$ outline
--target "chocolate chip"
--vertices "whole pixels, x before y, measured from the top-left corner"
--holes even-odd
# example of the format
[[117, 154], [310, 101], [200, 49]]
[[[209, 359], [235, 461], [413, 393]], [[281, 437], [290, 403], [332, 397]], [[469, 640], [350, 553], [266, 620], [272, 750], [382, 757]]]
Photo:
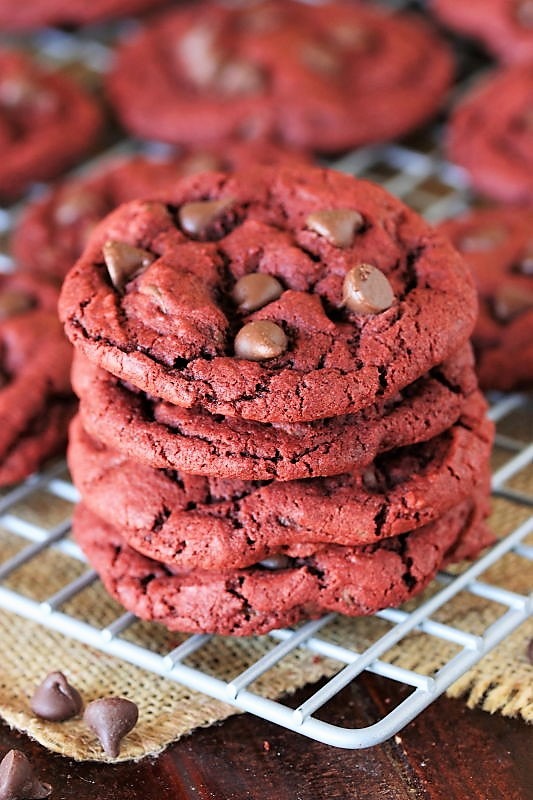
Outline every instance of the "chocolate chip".
[[501, 286], [494, 298], [493, 307], [496, 318], [503, 322], [508, 322], [520, 314], [533, 309], [533, 292], [529, 292], [522, 287], [520, 287], [509, 284]]
[[202, 201], [196, 201], [185, 204], [181, 207], [178, 213], [179, 222], [183, 230], [187, 233], [193, 236], [198, 236], [204, 234], [207, 230], [222, 214], [226, 210], [234, 203], [233, 198], [223, 198], [218, 200]]
[[265, 82], [263, 74], [260, 68], [250, 62], [242, 60], [232, 60], [223, 64], [218, 72], [214, 82], [217, 89], [228, 95], [242, 95], [256, 93], [260, 91], [264, 88]]
[[516, 18], [521, 25], [527, 28], [533, 28], [533, 0], [518, 0], [515, 7], [515, 14]]
[[93, 701], [86, 707], [83, 718], [84, 722], [98, 737], [106, 754], [115, 759], [119, 754], [121, 741], [136, 725], [138, 718], [138, 709], [136, 704], [124, 698], [116, 697], [110, 697]]
[[205, 23], [192, 28], [179, 40], [177, 47], [178, 53], [185, 67], [188, 77], [198, 86], [207, 88], [215, 79], [222, 62], [223, 54], [217, 42], [218, 32], [211, 24]]
[[0, 293], [0, 321], [7, 319], [29, 310], [34, 304], [32, 298], [24, 292], [14, 289], [6, 289]]
[[108, 240], [103, 247], [103, 256], [110, 277], [114, 287], [119, 290], [123, 289], [126, 283], [143, 270], [147, 268], [155, 259], [153, 255], [147, 251], [116, 240]]
[[256, 310], [279, 298], [283, 292], [283, 288], [277, 279], [270, 275], [262, 273], [253, 273], [243, 276], [238, 280], [233, 288], [232, 297], [235, 302], [241, 311], [248, 312]]
[[353, 311], [360, 314], [376, 314], [389, 308], [394, 301], [394, 294], [390, 282], [381, 270], [370, 264], [362, 264], [353, 268], [346, 274], [343, 285], [343, 304]]
[[329, 209], [313, 212], [307, 217], [306, 222], [307, 227], [329, 240], [335, 247], [346, 248], [352, 246], [355, 237], [355, 233], [363, 227], [364, 221], [362, 216], [357, 210], [340, 208], [338, 209]]
[[63, 721], [71, 718], [79, 714], [83, 706], [83, 702], [79, 693], [74, 687], [69, 684], [63, 673], [57, 671], [49, 673], [35, 691], [30, 703], [32, 711], [39, 717], [52, 721]]
[[513, 271], [529, 276], [533, 276], [533, 241], [528, 244], [515, 265]]
[[211, 171], [224, 171], [224, 164], [221, 158], [213, 154], [205, 152], [198, 152], [190, 155], [181, 162], [181, 170], [184, 175], [191, 175]]
[[273, 555], [262, 560], [259, 565], [265, 569], [273, 571], [282, 570], [288, 568], [292, 562], [288, 556], [281, 554], [277, 555]]
[[488, 251], [498, 246], [504, 242], [507, 237], [507, 231], [505, 227], [496, 225], [492, 226], [486, 226], [471, 230], [461, 237], [457, 242], [458, 249], [466, 253], [480, 251]]
[[47, 797], [51, 794], [52, 788], [49, 784], [42, 782], [35, 777], [33, 767], [25, 754], [18, 750], [12, 749], [5, 756], [0, 763], [0, 800], [36, 800]]
[[326, 76], [330, 76], [338, 74], [341, 68], [341, 61], [334, 50], [322, 44], [314, 42], [308, 42], [301, 48], [300, 55], [301, 61], [312, 70]]
[[237, 334], [234, 344], [235, 355], [246, 360], [259, 361], [265, 360], [279, 356], [287, 349], [288, 339], [281, 327], [275, 323], [267, 320], [260, 320], [247, 323]]
[[88, 190], [80, 189], [76, 189], [64, 193], [60, 201], [56, 206], [54, 212], [54, 218], [57, 223], [64, 226], [72, 225], [83, 217], [88, 215], [96, 219], [100, 216], [102, 211], [100, 198], [94, 193]]
[[328, 30], [328, 34], [339, 47], [355, 51], [363, 52], [369, 50], [374, 41], [374, 35], [370, 30], [362, 26], [342, 24], [332, 27]]

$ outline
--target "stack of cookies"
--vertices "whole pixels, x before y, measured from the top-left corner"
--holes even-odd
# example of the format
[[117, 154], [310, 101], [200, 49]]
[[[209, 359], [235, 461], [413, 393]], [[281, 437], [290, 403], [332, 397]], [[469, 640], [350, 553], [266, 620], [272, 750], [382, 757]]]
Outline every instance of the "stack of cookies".
[[83, 499], [75, 515], [75, 536], [111, 594], [139, 617], [164, 623], [169, 629], [242, 635], [262, 633], [331, 611], [357, 616], [399, 604], [422, 590], [444, 564], [477, 554], [491, 539], [485, 528], [492, 428], [475, 378], [469, 340], [477, 311], [473, 281], [455, 250], [407, 207], [376, 186], [333, 171], [311, 167], [273, 169], [264, 167], [230, 175], [208, 171], [177, 182], [165, 200], [136, 200], [120, 206], [96, 227], [84, 252], [64, 282], [59, 310], [76, 351], [72, 382], [81, 404], [70, 433], [69, 465]]

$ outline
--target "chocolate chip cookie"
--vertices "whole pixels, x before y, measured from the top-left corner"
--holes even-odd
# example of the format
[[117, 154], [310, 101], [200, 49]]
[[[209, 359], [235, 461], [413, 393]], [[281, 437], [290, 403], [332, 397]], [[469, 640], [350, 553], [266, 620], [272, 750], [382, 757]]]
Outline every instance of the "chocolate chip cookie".
[[135, 201], [120, 207], [97, 226], [84, 253], [63, 284], [59, 309], [70, 339], [90, 360], [150, 395], [183, 407], [201, 406], [212, 413], [270, 422], [302, 422], [352, 413], [391, 397], [457, 352], [471, 334], [476, 314], [476, 296], [472, 277], [451, 245], [413, 212], [377, 186], [331, 170], [301, 166], [299, 170], [259, 168], [236, 174], [204, 173], [181, 180], [164, 202]]
[[448, 157], [467, 171], [472, 187], [479, 192], [502, 202], [533, 204], [533, 62], [494, 72], [486, 77], [463, 98], [451, 116], [447, 138]]
[[98, 440], [139, 462], [158, 468], [178, 469], [186, 473], [253, 480], [285, 480], [337, 474], [367, 465], [381, 452], [430, 438], [440, 433], [456, 421], [462, 412], [466, 399], [476, 388], [471, 351], [468, 349], [386, 401], [380, 401], [354, 414], [303, 423], [260, 423], [236, 417], [212, 414], [200, 408], [184, 409], [135, 391], [110, 374], [93, 366], [77, 354], [75, 358], [72, 376], [74, 389], [80, 398], [80, 412], [85, 429]]
[[446, 45], [421, 18], [384, 12], [368, 4], [331, 2], [312, 5], [291, 0], [269, 0], [262, 2], [230, 6], [212, 2], [196, 3], [170, 12], [144, 28], [119, 47], [114, 68], [108, 80], [109, 98], [126, 127], [136, 135], [181, 144], [204, 143], [232, 137], [272, 139], [322, 152], [333, 152], [402, 135], [431, 117], [439, 107], [452, 80], [452, 60]]
[[431, 7], [441, 20], [455, 30], [483, 43], [493, 55], [507, 63], [531, 60], [533, 51], [533, 0], [471, 0], [467, 3], [457, 0], [432, 0]]
[[2, 153], [0, 164], [0, 197], [9, 200], [18, 197], [33, 181], [42, 181], [54, 177], [73, 163], [93, 145], [101, 128], [102, 116], [97, 104], [69, 77], [46, 69], [21, 52], [0, 50], [0, 142]]
[[94, 569], [98, 572], [108, 592], [127, 609], [143, 619], [160, 622], [171, 630], [238, 635], [260, 634], [332, 611], [354, 616], [370, 614], [385, 607], [396, 606], [420, 592], [444, 563], [474, 555], [493, 540], [482, 522], [486, 510], [484, 499], [465, 501], [436, 521], [414, 532], [361, 547], [344, 547], [335, 545], [308, 556], [267, 561], [241, 570], [202, 571], [198, 570], [180, 570], [145, 557], [129, 547], [119, 531], [100, 519], [81, 504], [75, 510], [74, 535]]
[[29, 475], [48, 457], [58, 452], [65, 443], [68, 423], [74, 406], [69, 377], [71, 350], [54, 310], [57, 302], [57, 291], [52, 287], [28, 276], [16, 275], [0, 275], [0, 420], [0, 485], [11, 484]]
[[366, 469], [328, 478], [265, 482], [195, 476], [174, 470], [157, 470], [130, 459], [91, 438], [83, 429], [79, 416], [70, 427], [68, 459], [71, 473], [86, 506], [119, 529], [129, 546], [155, 560], [185, 569], [215, 570], [241, 568], [275, 556], [302, 557], [333, 544], [348, 546], [366, 545], [422, 527], [436, 519], [488, 483], [493, 426], [485, 417], [486, 405], [480, 393], [475, 393], [467, 402], [457, 423], [433, 439], [419, 444], [411, 444], [378, 456]]
[[460, 218], [447, 221], [440, 225], [440, 231], [447, 236], [462, 254], [473, 272], [478, 286], [480, 311], [473, 337], [480, 383], [484, 389], [514, 390], [533, 386], [533, 209], [510, 207], [497, 207], [476, 210]]
[[204, 171], [231, 171], [235, 169], [246, 169], [257, 164], [273, 165], [277, 164], [296, 165], [309, 163], [309, 157], [301, 151], [264, 142], [237, 142], [220, 142], [208, 149], [182, 151], [174, 157], [156, 160], [140, 155], [124, 160], [115, 160], [81, 178], [70, 179], [58, 185], [43, 197], [27, 204], [12, 236], [11, 244], [18, 267], [36, 273], [42, 273], [62, 279], [81, 254], [96, 223], [120, 204], [138, 197], [156, 198], [167, 191], [182, 177]]

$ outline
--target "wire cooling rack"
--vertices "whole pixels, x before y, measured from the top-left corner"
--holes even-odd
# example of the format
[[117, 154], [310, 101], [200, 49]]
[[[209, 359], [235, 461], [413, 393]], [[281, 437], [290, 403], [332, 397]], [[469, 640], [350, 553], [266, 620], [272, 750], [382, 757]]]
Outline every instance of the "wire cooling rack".
[[[337, 615], [331, 614], [292, 629], [275, 630], [266, 636], [272, 645], [265, 655], [229, 680], [190, 666], [191, 659], [214, 638], [208, 635], [185, 636], [177, 646], [159, 650], [134, 642], [127, 635], [138, 620], [132, 613], [119, 613], [102, 628], [70, 612], [74, 598], [100, 580], [69, 535], [72, 507], [79, 500], [62, 460], [0, 496], [0, 546], [5, 535], [19, 543], [0, 564], [0, 607], [159, 675], [309, 737], [331, 745], [352, 749], [372, 746], [394, 735], [532, 614], [533, 599], [482, 579], [486, 572], [511, 552], [525, 564], [533, 560], [533, 441], [533, 396], [515, 394], [492, 397], [490, 414], [497, 425], [495, 456], [497, 466], [492, 478], [493, 495], [515, 509], [511, 518], [520, 520], [509, 533], [476, 562], [460, 574], [440, 572], [428, 599], [409, 604], [409, 609], [387, 609], [375, 615], [374, 619], [388, 628], [365, 649], [358, 650], [332, 640], [327, 634]], [[329, 165], [379, 183], [434, 222], [466, 210], [471, 204], [464, 173], [444, 160], [439, 147], [440, 131], [437, 126], [413, 139], [397, 144], [363, 148]], [[365, 728], [338, 727], [320, 718], [333, 696], [365, 670], [403, 684], [411, 690], [407, 697], [384, 716]], [[340, 670], [297, 708], [264, 697], [254, 690], [254, 682], [300, 647], [337, 662]], [[62, 63], [81, 62], [95, 71], [105, 69], [108, 58], [105, 36], [75, 37], [65, 33], [47, 32], [30, 43], [46, 56]], [[65, 582], [52, 595], [36, 600], [18, 585], [17, 576], [48, 551], [82, 564], [79, 576]], [[387, 661], [387, 654], [414, 633], [453, 643], [455, 652], [439, 669], [428, 675]], [[482, 631], [471, 632], [435, 619], [457, 597], [466, 593], [498, 607], [498, 616]], [[49, 527], [38, 523], [39, 514], [21, 513], [21, 508], [42, 506], [43, 497], [58, 503], [65, 513]], [[8, 233], [19, 209], [0, 209], [0, 237]], [[121, 141], [95, 160], [141, 149], [137, 143]], [[0, 265], [9, 269], [9, 255], [2, 254]], [[409, 5], [403, 0], [395, 0], [394, 7]], [[94, 165], [95, 161], [81, 168], [82, 172]]]

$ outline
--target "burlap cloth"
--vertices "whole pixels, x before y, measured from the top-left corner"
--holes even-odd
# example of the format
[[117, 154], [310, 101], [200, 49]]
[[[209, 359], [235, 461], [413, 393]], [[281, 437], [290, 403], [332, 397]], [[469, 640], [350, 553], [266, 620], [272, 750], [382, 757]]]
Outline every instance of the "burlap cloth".
[[[79, 719], [58, 723], [43, 722], [32, 716], [28, 702], [35, 687], [50, 670], [62, 669], [87, 701], [104, 696], [117, 695], [131, 698], [139, 705], [140, 722], [123, 743], [120, 760], [133, 759], [159, 752], [170, 742], [195, 729], [237, 713], [234, 708], [90, 648], [3, 610], [0, 614], [0, 648], [3, 656], [0, 677], [0, 714], [10, 725], [26, 732], [51, 750], [79, 759], [106, 760], [97, 741]], [[527, 644], [533, 636], [533, 620], [527, 621], [448, 690], [450, 697], [464, 697], [466, 704], [533, 722], [533, 668], [526, 655]], [[227, 680], [238, 674], [275, 644], [271, 637], [240, 639], [222, 637], [213, 640], [183, 663]], [[272, 699], [337, 671], [341, 665], [300, 648], [267, 673], [251, 688]], [[41, 601], [84, 571], [82, 563], [57, 552], [46, 552], [13, 575], [5, 584]], [[460, 648], [418, 631], [385, 654], [385, 660], [428, 674], [441, 666]], [[502, 614], [503, 607], [463, 592], [433, 617], [463, 630], [479, 633]], [[104, 627], [122, 612], [97, 582], [61, 609], [93, 624]], [[320, 635], [360, 651], [390, 627], [385, 621], [374, 619], [342, 619], [327, 627]], [[525, 595], [533, 586], [533, 567], [520, 557], [510, 553], [482, 576], [485, 580]], [[51, 526], [62, 520], [71, 507], [42, 493], [13, 511], [27, 519]], [[179, 643], [181, 636], [169, 633], [158, 626], [139, 622], [126, 632], [125, 638], [164, 653]], [[499, 536], [508, 533], [529, 516], [527, 507], [495, 498], [490, 525]], [[531, 415], [517, 414], [504, 431], [523, 437], [533, 429]], [[0, 534], [0, 562], [21, 547], [21, 540], [4, 532]], [[510, 482], [513, 488], [533, 493], [533, 467], [528, 467]], [[507, 456], [496, 448], [494, 455], [495, 466], [499, 466]], [[436, 591], [435, 584], [427, 592]]]

